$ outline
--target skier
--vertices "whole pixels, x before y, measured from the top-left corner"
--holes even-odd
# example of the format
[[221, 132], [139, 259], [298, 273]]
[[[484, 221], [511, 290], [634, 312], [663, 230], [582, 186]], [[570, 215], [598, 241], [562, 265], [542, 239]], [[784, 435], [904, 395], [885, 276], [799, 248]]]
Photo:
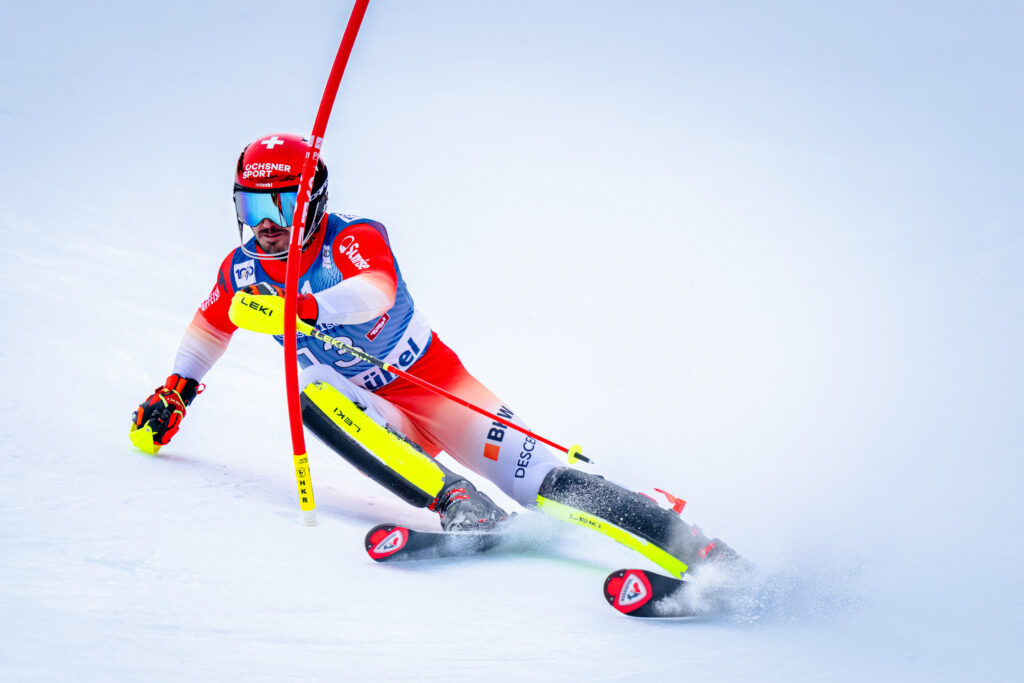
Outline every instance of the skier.
[[[442, 450], [470, 470], [490, 480], [517, 503], [602, 532], [644, 554], [676, 575], [707, 561], [736, 559], [736, 554], [721, 541], [707, 537], [652, 500], [598, 477], [566, 466], [538, 441], [312, 337], [301, 335], [297, 341], [303, 422], [306, 428], [360, 470], [410, 503], [437, 511], [444, 531], [470, 531], [493, 528], [508, 514], [470, 481], [434, 459]], [[316, 328], [523, 427], [520, 418], [465, 369], [456, 354], [439, 338], [416, 306], [401, 273], [385, 227], [379, 222], [350, 215], [326, 213], [328, 170], [321, 159], [316, 168], [301, 259], [297, 316]], [[132, 440], [142, 449], [153, 453], [176, 435], [188, 408], [203, 389], [202, 379], [225, 351], [236, 328], [227, 315], [233, 295], [239, 291], [254, 295], [282, 295], [293, 212], [307, 143], [300, 135], [278, 133], [260, 137], [243, 148], [235, 168], [234, 201], [241, 244], [225, 257], [212, 290], [186, 329], [169, 376], [133, 413]]]

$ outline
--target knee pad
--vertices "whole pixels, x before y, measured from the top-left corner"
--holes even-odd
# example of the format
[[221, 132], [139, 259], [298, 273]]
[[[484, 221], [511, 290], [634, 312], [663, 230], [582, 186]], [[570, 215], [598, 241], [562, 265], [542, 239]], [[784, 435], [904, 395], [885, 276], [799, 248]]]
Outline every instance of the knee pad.
[[322, 441], [364, 474], [416, 507], [426, 507], [434, 501], [443, 489], [448, 471], [402, 436], [372, 420], [341, 392], [325, 382], [315, 381], [305, 387], [300, 395], [302, 419], [306, 427]]

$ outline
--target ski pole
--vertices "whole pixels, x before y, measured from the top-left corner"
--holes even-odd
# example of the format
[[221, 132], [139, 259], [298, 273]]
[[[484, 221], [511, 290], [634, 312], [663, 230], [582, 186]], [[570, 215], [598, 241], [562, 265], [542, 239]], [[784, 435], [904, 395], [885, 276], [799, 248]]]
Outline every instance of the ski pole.
[[284, 345], [285, 383], [294, 463], [301, 508], [306, 525], [316, 525], [315, 505], [302, 425], [297, 370], [297, 352], [295, 323], [297, 306], [300, 244], [304, 241], [306, 216], [323, 138], [340, 82], [366, 10], [369, 0], [356, 0], [340, 44], [320, 103], [300, 175], [298, 196], [292, 222], [293, 227], [288, 252], [285, 282], [284, 310], [288, 312], [284, 324], [285, 339]]
[[[527, 429], [514, 424], [510, 421], [475, 405], [435, 385], [375, 357], [362, 350], [322, 332], [302, 320], [296, 320], [295, 324], [298, 332], [340, 349], [389, 373], [407, 380], [423, 388], [440, 395], [469, 409], [567, 454], [570, 464], [577, 461], [592, 462], [589, 458], [583, 455], [579, 444], [568, 448]], [[234, 294], [229, 311], [230, 320], [239, 327], [264, 334], [282, 334], [286, 317], [285, 303], [276, 295], [254, 295], [239, 291]]]

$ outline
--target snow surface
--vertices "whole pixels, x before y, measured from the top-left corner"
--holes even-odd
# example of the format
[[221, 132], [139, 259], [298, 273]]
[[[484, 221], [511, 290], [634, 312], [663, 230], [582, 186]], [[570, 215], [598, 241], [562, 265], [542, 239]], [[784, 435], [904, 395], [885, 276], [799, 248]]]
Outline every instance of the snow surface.
[[536, 545], [521, 553], [403, 566], [375, 566], [360, 548], [365, 530], [381, 520], [433, 527], [432, 514], [405, 507], [314, 441], [309, 446], [320, 525], [303, 527], [294, 494], [278, 346], [240, 332], [172, 444], [154, 458], [135, 452], [127, 440], [129, 413], [167, 374], [180, 334], [235, 239], [229, 175], [240, 146], [265, 131], [309, 131], [350, 4], [274, 3], [6, 3], [0, 11], [0, 235], [7, 257], [0, 278], [7, 300], [0, 360], [0, 680], [291, 680], [485, 678], [492, 680], [1019, 680], [1022, 658], [1022, 350], [1024, 346], [1020, 7], [1013, 3], [772, 3], [606, 2], [393, 2], [373, 0], [341, 90], [323, 152], [331, 171], [331, 208], [385, 221], [416, 300], [469, 367], [543, 434], [584, 445], [606, 476], [639, 489], [660, 486], [689, 499], [687, 515], [758, 563], [763, 572], [734, 616], [710, 620], [631, 621], [602, 604], [599, 586], [610, 569], [645, 564], [611, 542], [534, 518]]

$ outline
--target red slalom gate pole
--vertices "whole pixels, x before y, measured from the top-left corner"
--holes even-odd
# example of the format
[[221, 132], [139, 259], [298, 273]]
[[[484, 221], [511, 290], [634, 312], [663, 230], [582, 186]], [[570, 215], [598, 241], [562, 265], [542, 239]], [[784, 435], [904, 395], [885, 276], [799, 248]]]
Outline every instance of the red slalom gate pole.
[[300, 186], [292, 223], [293, 227], [288, 252], [285, 285], [284, 348], [285, 380], [295, 473], [303, 519], [307, 525], [316, 525], [315, 503], [303, 431], [298, 380], [296, 318], [301, 247], [305, 237], [307, 213], [324, 134], [341, 80], [368, 4], [369, 0], [356, 0], [325, 88], [309, 141], [300, 179]]

